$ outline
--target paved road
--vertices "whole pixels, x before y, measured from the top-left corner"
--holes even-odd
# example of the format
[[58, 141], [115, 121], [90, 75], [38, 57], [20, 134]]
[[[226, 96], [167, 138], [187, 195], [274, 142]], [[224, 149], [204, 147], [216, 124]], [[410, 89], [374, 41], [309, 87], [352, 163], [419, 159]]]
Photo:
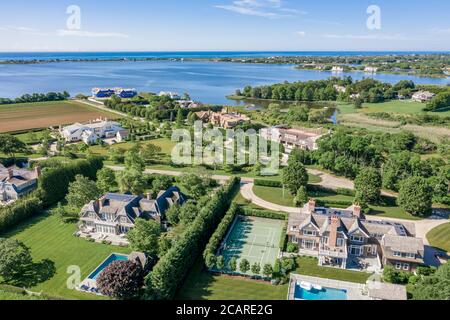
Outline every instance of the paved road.
[[94, 102], [90, 100], [74, 100], [77, 102], [93, 107], [107, 112], [116, 114], [121, 116], [122, 117], [128, 117], [128, 115], [127, 114], [116, 110], [110, 109], [106, 107], [101, 103], [97, 102]]

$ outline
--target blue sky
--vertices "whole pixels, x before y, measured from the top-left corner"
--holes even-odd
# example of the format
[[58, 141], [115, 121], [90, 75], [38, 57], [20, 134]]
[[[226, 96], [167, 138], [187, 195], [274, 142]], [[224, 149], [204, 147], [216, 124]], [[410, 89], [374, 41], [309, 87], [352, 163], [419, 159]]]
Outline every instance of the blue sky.
[[[363, 50], [397, 50], [450, 51], [450, 1], [446, 0], [342, 0], [189, 0], [130, 0], [126, 1], [86, 0], [15, 0], [2, 3], [0, 14], [0, 51], [176, 51], [215, 50], [258, 51]], [[371, 5], [377, 5], [381, 10], [381, 30], [368, 30], [366, 22], [369, 17], [366, 9]], [[68, 30], [67, 23], [69, 16], [66, 11], [69, 5], [77, 5], [81, 10], [81, 29]]]

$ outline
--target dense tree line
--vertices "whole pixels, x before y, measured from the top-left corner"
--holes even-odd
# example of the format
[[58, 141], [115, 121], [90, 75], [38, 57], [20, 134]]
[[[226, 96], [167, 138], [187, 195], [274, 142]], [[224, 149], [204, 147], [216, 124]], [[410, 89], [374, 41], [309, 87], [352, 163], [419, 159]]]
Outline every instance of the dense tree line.
[[209, 256], [215, 256], [216, 252], [219, 248], [220, 244], [223, 240], [236, 218], [236, 214], [238, 213], [238, 207], [234, 202], [225, 215], [215, 231], [209, 240], [209, 241], [203, 254], [204, 261], [208, 260]]
[[67, 163], [56, 162], [52, 161], [48, 162], [43, 162], [43, 170], [42, 175], [39, 180], [39, 186], [37, 192], [39, 198], [43, 201], [43, 205], [47, 207], [55, 204], [65, 198], [65, 197], [68, 192], [69, 184], [74, 181], [77, 175], [82, 175], [92, 180], [96, 179], [97, 171], [103, 167], [102, 159], [97, 157], [91, 157], [87, 160], [78, 160]]
[[61, 93], [54, 92], [50, 92], [45, 94], [41, 93], [26, 94], [14, 99], [6, 98], [0, 98], [0, 105], [11, 104], [22, 103], [43, 102], [56, 101], [60, 101], [67, 100], [70, 96], [71, 95], [67, 92], [65, 91]]
[[224, 188], [220, 190], [211, 198], [205, 204], [193, 222], [186, 229], [172, 247], [159, 261], [155, 266], [153, 270], [146, 278], [147, 289], [146, 290], [146, 297], [150, 299], [165, 300], [173, 298], [199, 254], [203, 251], [204, 247], [220, 222], [230, 205], [236, 188], [239, 184], [239, 179], [235, 178]]
[[0, 233], [8, 230], [22, 221], [34, 215], [41, 213], [42, 207], [42, 203], [37, 197], [30, 197], [24, 198], [17, 201], [13, 204], [2, 208], [0, 208]]
[[[258, 99], [268, 99], [282, 101], [349, 101], [358, 98], [363, 102], [377, 103], [396, 98], [398, 94], [406, 89], [410, 89], [414, 88], [414, 83], [402, 81], [394, 86], [369, 78], [357, 81], [353, 81], [351, 77], [338, 78], [333, 77], [327, 80], [322, 80], [290, 83], [288, 82], [265, 86], [256, 87], [246, 86], [242, 91], [238, 90], [236, 94], [247, 98]], [[346, 88], [345, 92], [338, 90], [338, 86]]]
[[166, 120], [175, 121], [179, 114], [183, 121], [188, 118], [189, 114], [195, 112], [208, 110], [219, 111], [223, 107], [219, 106], [208, 107], [208, 106], [187, 109], [180, 108], [176, 102], [168, 97], [160, 97], [155, 95], [151, 95], [145, 100], [146, 104], [138, 103], [132, 100], [130, 101], [122, 101], [121, 97], [113, 96], [112, 98], [105, 101], [105, 106], [114, 110], [126, 113], [133, 116], [158, 121]]

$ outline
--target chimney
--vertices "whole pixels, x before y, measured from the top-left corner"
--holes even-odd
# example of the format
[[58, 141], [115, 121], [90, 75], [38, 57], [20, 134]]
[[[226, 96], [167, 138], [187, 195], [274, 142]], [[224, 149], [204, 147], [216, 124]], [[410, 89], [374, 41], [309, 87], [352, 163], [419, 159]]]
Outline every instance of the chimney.
[[105, 198], [104, 196], [102, 197], [98, 200], [99, 209], [100, 211], [103, 207], [105, 203]]
[[42, 171], [42, 170], [40, 166], [39, 165], [35, 167], [35, 172], [38, 179], [41, 175]]
[[337, 241], [337, 235], [338, 229], [340, 225], [340, 217], [335, 215], [331, 217], [330, 229], [329, 242], [329, 246], [332, 247], [336, 247]]
[[12, 168], [8, 168], [8, 179], [11, 180], [14, 176], [13, 168], [11, 167]]
[[359, 204], [355, 204], [353, 207], [353, 215], [358, 218], [362, 218], [362, 209], [360, 205]]
[[316, 204], [316, 200], [311, 198], [308, 203], [308, 209], [310, 213], [314, 213], [315, 212]]

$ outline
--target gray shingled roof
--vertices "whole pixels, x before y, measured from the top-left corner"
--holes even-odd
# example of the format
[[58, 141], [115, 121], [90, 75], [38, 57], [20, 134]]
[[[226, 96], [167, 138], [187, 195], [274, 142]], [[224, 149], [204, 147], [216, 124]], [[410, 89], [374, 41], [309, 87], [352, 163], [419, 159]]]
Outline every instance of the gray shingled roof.
[[369, 297], [374, 299], [387, 300], [407, 300], [407, 294], [406, 287], [404, 286], [387, 283], [375, 282], [369, 282], [368, 285]]

